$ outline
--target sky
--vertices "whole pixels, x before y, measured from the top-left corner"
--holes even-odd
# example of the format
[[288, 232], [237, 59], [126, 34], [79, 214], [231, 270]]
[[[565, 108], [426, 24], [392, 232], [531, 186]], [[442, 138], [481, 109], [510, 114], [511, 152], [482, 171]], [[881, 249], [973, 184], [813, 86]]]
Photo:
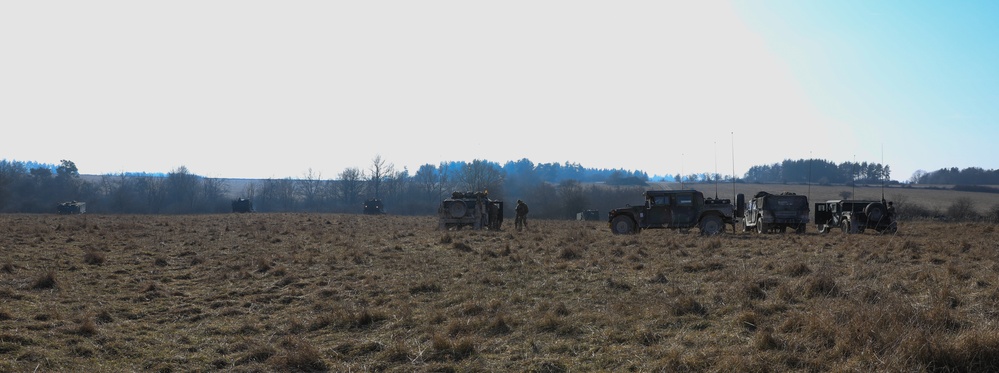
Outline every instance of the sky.
[[501, 164], [526, 158], [536, 163], [576, 163], [588, 168], [641, 170], [653, 175], [712, 173], [743, 175], [749, 167], [795, 159], [822, 159], [834, 162], [882, 162], [892, 169], [891, 179], [905, 181], [916, 171], [955, 167], [999, 168], [995, 147], [999, 130], [999, 1], [847, 0], [783, 1], [316, 1], [95, 1], [7, 1], [0, 4], [0, 159], [58, 164], [63, 159], [74, 161], [82, 174], [173, 171], [182, 166], [198, 176], [231, 178], [298, 178], [309, 173], [330, 180], [349, 167], [369, 171], [375, 158], [412, 175], [421, 165], [452, 161], [487, 160]]

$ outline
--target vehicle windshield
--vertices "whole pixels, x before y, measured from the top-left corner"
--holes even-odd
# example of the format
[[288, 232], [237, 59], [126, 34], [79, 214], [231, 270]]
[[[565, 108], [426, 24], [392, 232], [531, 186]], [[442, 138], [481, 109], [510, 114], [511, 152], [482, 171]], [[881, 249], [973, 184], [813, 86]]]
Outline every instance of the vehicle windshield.
[[772, 196], [766, 199], [765, 206], [766, 210], [787, 211], [793, 211], [806, 210], [808, 209], [806, 197], [802, 196]]

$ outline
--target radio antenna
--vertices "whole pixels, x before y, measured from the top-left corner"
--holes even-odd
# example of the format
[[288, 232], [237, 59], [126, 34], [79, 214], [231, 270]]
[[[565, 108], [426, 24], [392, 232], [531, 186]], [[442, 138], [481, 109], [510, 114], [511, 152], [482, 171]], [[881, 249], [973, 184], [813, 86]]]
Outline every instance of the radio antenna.
[[718, 199], [718, 194], [719, 178], [717, 162], [717, 141], [715, 141], [714, 144], [714, 155], [715, 171], [713, 177], [714, 175], [715, 181], [715, 199]]
[[732, 162], [732, 176], [733, 200], [736, 200], [736, 180], [735, 165], [734, 142], [734, 132], [735, 131], [731, 132]]

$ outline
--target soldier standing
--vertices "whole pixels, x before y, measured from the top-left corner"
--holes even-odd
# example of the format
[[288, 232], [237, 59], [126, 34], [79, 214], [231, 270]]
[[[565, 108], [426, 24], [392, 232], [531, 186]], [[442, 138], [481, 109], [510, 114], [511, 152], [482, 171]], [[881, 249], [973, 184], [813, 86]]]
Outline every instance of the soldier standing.
[[518, 199], [515, 211], [516, 211], [515, 225], [517, 230], [520, 231], [523, 229], [527, 228], [527, 216], [529, 209], [526, 203]]

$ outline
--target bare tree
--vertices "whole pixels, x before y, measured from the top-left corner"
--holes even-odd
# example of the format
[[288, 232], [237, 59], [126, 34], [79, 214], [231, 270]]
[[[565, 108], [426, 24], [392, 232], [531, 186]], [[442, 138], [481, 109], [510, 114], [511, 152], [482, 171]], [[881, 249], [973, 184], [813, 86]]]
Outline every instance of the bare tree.
[[320, 173], [315, 173], [310, 167], [307, 172], [304, 174], [302, 179], [298, 180], [296, 189], [298, 193], [302, 198], [306, 210], [311, 211], [318, 211], [322, 205], [322, 194], [323, 184]]
[[417, 171], [413, 178], [413, 181], [420, 193], [428, 202], [440, 199], [441, 195], [439, 189], [440, 180], [437, 169], [433, 164], [423, 164]]
[[577, 212], [584, 211], [587, 207], [588, 202], [582, 185], [578, 180], [568, 179], [560, 182], [557, 189], [558, 194], [562, 202], [565, 217], [572, 217]]
[[375, 198], [380, 198], [381, 187], [386, 178], [388, 178], [394, 171], [394, 166], [391, 164], [386, 164], [385, 160], [382, 159], [380, 155], [376, 155], [372, 161], [370, 179], [370, 185]]
[[501, 188], [504, 177], [501, 170], [486, 161], [476, 159], [471, 163], [465, 164], [459, 174], [460, 184], [468, 190], [475, 191], [491, 190], [497, 191]]
[[364, 176], [363, 172], [357, 168], [347, 168], [339, 174], [339, 191], [340, 201], [346, 206], [353, 206], [357, 205], [359, 197], [361, 193], [363, 184], [362, 183]]

